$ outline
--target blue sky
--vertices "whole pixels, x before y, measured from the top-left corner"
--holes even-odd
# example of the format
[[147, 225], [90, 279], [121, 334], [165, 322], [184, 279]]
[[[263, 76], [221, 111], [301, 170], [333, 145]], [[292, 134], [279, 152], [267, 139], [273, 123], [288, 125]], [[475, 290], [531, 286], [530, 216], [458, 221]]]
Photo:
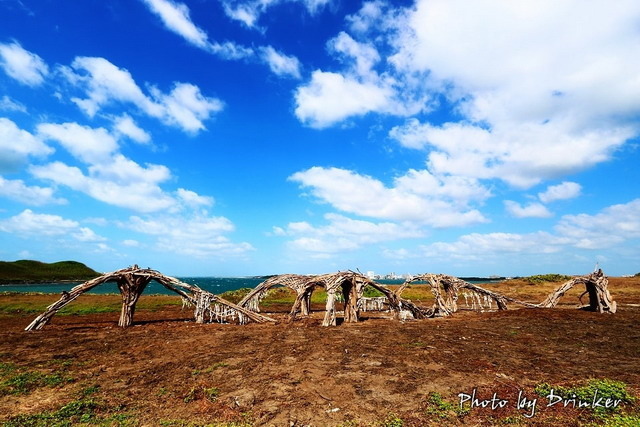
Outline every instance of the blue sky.
[[598, 263], [610, 276], [640, 272], [640, 151], [640, 5], [635, 1], [539, 1], [535, 2], [436, 0], [410, 2], [311, 0], [117, 0], [53, 1], [1, 0], [0, 5], [0, 259], [78, 260], [107, 272], [135, 263], [175, 275], [245, 275], [325, 272], [348, 269], [386, 273], [444, 273], [456, 275], [524, 275], [551, 272], [585, 275]]

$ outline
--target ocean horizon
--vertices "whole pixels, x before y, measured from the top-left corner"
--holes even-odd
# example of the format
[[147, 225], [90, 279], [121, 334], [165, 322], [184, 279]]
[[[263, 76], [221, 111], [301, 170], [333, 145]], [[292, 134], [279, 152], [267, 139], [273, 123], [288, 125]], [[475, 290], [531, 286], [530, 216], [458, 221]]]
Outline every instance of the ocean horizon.
[[[218, 294], [243, 288], [253, 288], [266, 279], [263, 277], [179, 277], [178, 279], [188, 284], [195, 285], [214, 294]], [[59, 294], [64, 291], [69, 291], [75, 286], [83, 282], [60, 282], [21, 284], [0, 284], [0, 293], [7, 292], [34, 293]], [[174, 293], [155, 281], [151, 281], [147, 286], [144, 292], [145, 295], [157, 294], [164, 295], [174, 295]], [[87, 293], [96, 294], [120, 294], [116, 282], [110, 282], [98, 286]], [[405, 281], [402, 279], [380, 279], [375, 282], [388, 285], [401, 284]], [[474, 283], [488, 283], [496, 280], [492, 278], [461, 278], [464, 280]]]

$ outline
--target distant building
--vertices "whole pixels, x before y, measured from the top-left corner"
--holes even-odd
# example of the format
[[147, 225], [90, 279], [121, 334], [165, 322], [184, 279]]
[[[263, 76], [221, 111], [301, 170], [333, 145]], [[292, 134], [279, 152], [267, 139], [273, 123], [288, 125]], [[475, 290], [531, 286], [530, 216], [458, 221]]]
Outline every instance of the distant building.
[[375, 279], [375, 272], [373, 271], [367, 271], [366, 273], [366, 277], [368, 277], [370, 279]]

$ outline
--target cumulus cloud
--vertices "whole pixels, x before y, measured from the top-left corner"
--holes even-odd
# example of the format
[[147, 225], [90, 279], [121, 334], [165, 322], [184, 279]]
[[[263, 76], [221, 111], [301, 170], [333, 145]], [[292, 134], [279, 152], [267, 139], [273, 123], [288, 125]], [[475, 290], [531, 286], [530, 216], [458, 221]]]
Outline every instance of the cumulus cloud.
[[306, 222], [291, 222], [285, 228], [274, 227], [274, 235], [287, 236], [293, 238], [288, 243], [289, 248], [294, 250], [324, 256], [343, 252], [356, 250], [364, 246], [391, 240], [423, 237], [424, 233], [416, 227], [408, 223], [398, 224], [389, 222], [377, 223], [361, 220], [356, 220], [337, 214], [325, 214], [324, 219], [329, 223], [318, 228]]
[[553, 186], [549, 186], [545, 192], [538, 193], [538, 197], [543, 203], [547, 203], [552, 202], [558, 200], [562, 200], [574, 198], [580, 195], [582, 187], [578, 183], [572, 182], [562, 182], [561, 184]]
[[88, 116], [92, 117], [101, 109], [115, 103], [133, 104], [142, 112], [152, 117], [159, 119], [165, 123], [176, 126], [187, 132], [195, 133], [206, 128], [203, 122], [211, 118], [213, 114], [223, 109], [223, 103], [218, 99], [203, 95], [198, 87], [189, 83], [176, 82], [170, 93], [164, 93], [151, 85], [151, 96], [147, 96], [137, 84], [128, 70], [120, 68], [103, 58], [93, 57], [77, 57], [72, 64], [73, 70], [64, 68], [64, 74], [71, 83], [85, 91], [87, 98], [71, 98]]
[[640, 198], [627, 203], [610, 206], [593, 215], [584, 214], [563, 216], [554, 227], [553, 232], [540, 231], [529, 233], [475, 233], [464, 235], [452, 242], [437, 242], [419, 247], [421, 256], [448, 259], [457, 259], [467, 261], [480, 261], [484, 262], [493, 257], [514, 254], [530, 255], [537, 254], [552, 254], [574, 248], [589, 250], [598, 250], [622, 245], [640, 238]]
[[117, 140], [104, 128], [92, 128], [74, 123], [53, 124], [49, 123], [38, 124], [38, 136], [58, 142], [77, 159], [90, 164], [108, 160], [111, 156], [118, 148]]
[[[640, 35], [636, 23], [640, 16], [640, 7], [631, 0], [624, 0], [612, 8], [608, 2], [595, 2], [585, 9], [578, 0], [565, 2], [540, 1], [533, 5], [509, 4], [493, 0], [475, 2], [471, 5], [461, 0], [420, 0], [410, 8], [395, 8], [383, 1], [366, 1], [360, 10], [347, 18], [349, 32], [343, 31], [328, 43], [329, 51], [342, 64], [342, 68], [317, 70], [295, 93], [296, 115], [301, 122], [317, 128], [332, 126], [352, 117], [375, 113], [407, 117], [406, 123], [391, 130], [389, 135], [407, 148], [424, 149], [427, 153], [429, 170], [436, 175], [448, 174], [483, 179], [499, 179], [519, 188], [528, 188], [545, 180], [559, 178], [608, 160], [617, 149], [640, 133], [637, 116], [640, 111], [640, 84], [636, 72], [640, 67], [640, 58], [628, 54], [640, 44]], [[435, 110], [456, 120], [446, 123], [431, 123], [422, 113]]]
[[190, 13], [189, 9], [185, 4], [168, 0], [143, 0], [150, 10], [160, 18], [165, 26], [171, 31], [176, 33], [195, 46], [206, 49], [209, 44], [207, 34], [193, 23], [190, 17]]
[[211, 117], [212, 114], [221, 111], [225, 105], [219, 99], [207, 97], [202, 94], [197, 86], [186, 83], [176, 83], [170, 94], [163, 94], [157, 90], [153, 90], [154, 97], [160, 102], [163, 107], [165, 120], [169, 123], [176, 125], [186, 131], [194, 133], [205, 129], [203, 122]]
[[114, 118], [114, 129], [118, 134], [126, 136], [132, 140], [141, 144], [148, 144], [151, 140], [151, 135], [143, 129], [139, 127], [135, 121], [128, 115], [124, 113], [124, 115]]
[[27, 185], [21, 180], [9, 180], [0, 176], [0, 197], [5, 197], [32, 206], [40, 206], [50, 204], [62, 204], [66, 203], [66, 199], [55, 197], [55, 190], [49, 187], [31, 186]]
[[194, 208], [201, 207], [206, 207], [214, 205], [214, 200], [212, 197], [200, 195], [193, 191], [187, 190], [180, 187], [176, 192], [177, 197], [186, 205]]
[[50, 237], [53, 236], [72, 236], [75, 240], [83, 242], [93, 242], [105, 240], [86, 227], [80, 227], [79, 223], [75, 221], [63, 218], [57, 215], [43, 214], [36, 213], [29, 209], [27, 209], [22, 212], [12, 217], [0, 220], [0, 231], [18, 235], [27, 238], [36, 238], [42, 236]]
[[489, 196], [489, 191], [473, 180], [468, 180], [451, 177], [438, 178], [425, 171], [411, 171], [405, 175], [396, 179], [394, 187], [387, 187], [380, 181], [368, 176], [364, 176], [345, 169], [314, 167], [305, 171], [298, 172], [290, 177], [292, 181], [299, 182], [303, 188], [309, 188], [315, 197], [341, 211], [368, 217], [399, 221], [405, 221], [436, 227], [451, 227], [486, 222], [485, 218], [478, 210], [469, 208], [469, 203], [475, 200], [480, 201]]
[[4, 69], [5, 73], [14, 79], [23, 84], [34, 87], [42, 84], [49, 72], [47, 64], [37, 55], [26, 50], [17, 42], [11, 43], [0, 43], [0, 66]]
[[22, 104], [18, 102], [13, 100], [5, 94], [0, 100], [0, 110], [7, 111], [13, 111], [25, 113], [27, 112], [27, 107]]
[[193, 45], [208, 52], [213, 53], [225, 59], [236, 60], [252, 56], [254, 53], [253, 49], [241, 46], [235, 43], [227, 41], [222, 43], [209, 41], [206, 32], [194, 24], [190, 16], [190, 9], [183, 3], [170, 0], [143, 0], [152, 12], [159, 17], [167, 29], [177, 34]]
[[26, 162], [29, 157], [43, 157], [52, 153], [53, 149], [41, 141], [41, 139], [26, 131], [21, 129], [12, 121], [6, 118], [0, 117], [0, 173], [7, 172], [12, 172], [20, 168]]
[[110, 162], [90, 166], [87, 174], [77, 167], [67, 165], [58, 161], [39, 166], [31, 166], [30, 171], [35, 177], [56, 183], [86, 194], [95, 199], [111, 205], [127, 208], [141, 212], [151, 212], [168, 209], [177, 209], [179, 205], [174, 198], [164, 192], [159, 185], [170, 177], [170, 171], [163, 165], [148, 165], [144, 167], [121, 155], [116, 155]]
[[273, 73], [279, 76], [291, 77], [297, 79], [301, 78], [300, 66], [301, 67], [299, 60], [293, 56], [288, 56], [276, 50], [270, 46], [261, 48], [261, 54], [262, 58], [268, 65]]
[[155, 245], [160, 250], [201, 258], [220, 257], [232, 257], [243, 256], [254, 249], [249, 243], [245, 242], [236, 243], [230, 240], [225, 234], [233, 231], [235, 227], [231, 221], [224, 217], [209, 216], [205, 211], [189, 216], [182, 217], [165, 215], [145, 218], [137, 216], [133, 216], [121, 226], [137, 232], [153, 236], [157, 239]]
[[359, 11], [354, 14], [347, 16], [346, 20], [349, 24], [349, 29], [355, 33], [360, 33], [360, 34], [368, 32], [372, 27], [380, 25], [380, 21], [384, 19], [384, 15], [388, 12], [388, 4], [379, 0], [372, 1], [365, 1]]
[[136, 240], [132, 239], [126, 239], [122, 241], [122, 243], [123, 245], [129, 247], [138, 247], [140, 246], [140, 242]]
[[521, 234], [515, 233], [475, 233], [463, 235], [454, 242], [438, 242], [420, 247], [421, 254], [426, 257], [458, 259], [463, 260], [487, 260], [494, 255], [513, 254], [546, 254], [559, 252], [563, 247], [564, 241], [546, 232], [538, 232]]
[[534, 217], [537, 218], [546, 218], [554, 215], [543, 205], [539, 203], [530, 203], [525, 206], [523, 206], [516, 202], [508, 200], [507, 199], [504, 203], [506, 209], [509, 214], [515, 217], [520, 218]]
[[261, 29], [257, 24], [262, 14], [266, 13], [267, 9], [271, 7], [286, 2], [284, 1], [301, 3], [310, 14], [314, 14], [332, 1], [330, 0], [242, 0], [222, 0], [225, 13], [229, 18], [239, 21], [248, 28]]
[[396, 106], [392, 104], [390, 100], [395, 94], [389, 86], [382, 86], [372, 82], [365, 82], [337, 73], [315, 70], [312, 75], [311, 80], [308, 84], [298, 87], [295, 94], [295, 113], [299, 120], [315, 128], [325, 128], [343, 120], [348, 117], [361, 116], [371, 112], [388, 113], [394, 110]]
[[587, 168], [610, 158], [611, 153], [634, 134], [633, 128], [626, 126], [618, 128], [578, 130], [571, 123], [562, 121], [542, 123], [533, 123], [503, 126], [497, 125], [492, 129], [466, 123], [450, 123], [440, 126], [436, 126], [410, 119], [405, 125], [393, 128], [389, 135], [408, 148], [431, 148], [428, 158], [429, 169], [436, 173], [446, 173], [483, 179], [501, 179], [516, 187], [525, 188], [535, 185], [544, 179], [550, 179]]
[[640, 109], [640, 103], [634, 95], [640, 88], [635, 72], [640, 66], [640, 59], [627, 53], [640, 43], [640, 35], [635, 24], [640, 14], [640, 8], [631, 1], [624, 1], [611, 8], [607, 2], [595, 2], [588, 8], [581, 8], [579, 2], [561, 2], [542, 1], [526, 7], [494, 1], [475, 2], [471, 7], [464, 1], [418, 1], [415, 9], [406, 15], [407, 31], [397, 33], [398, 52], [389, 59], [398, 71], [408, 73], [429, 72], [429, 78], [450, 100], [465, 119], [465, 123], [448, 123], [443, 125], [419, 124], [415, 119], [391, 132], [403, 145], [414, 148], [428, 147], [435, 150], [428, 156], [433, 170], [504, 179], [515, 186], [528, 187], [541, 181], [583, 169], [608, 159], [612, 151], [637, 134], [639, 129], [633, 119]]
[[628, 203], [613, 205], [594, 215], [583, 214], [563, 216], [554, 229], [557, 233], [570, 239], [574, 247], [589, 249], [597, 249], [610, 247], [628, 240], [640, 238], [640, 199], [636, 199]]

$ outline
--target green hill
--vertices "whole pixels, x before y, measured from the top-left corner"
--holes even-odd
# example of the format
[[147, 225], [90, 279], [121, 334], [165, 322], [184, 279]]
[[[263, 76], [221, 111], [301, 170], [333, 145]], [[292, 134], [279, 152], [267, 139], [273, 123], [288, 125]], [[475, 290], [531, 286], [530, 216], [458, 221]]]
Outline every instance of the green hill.
[[46, 263], [30, 260], [18, 260], [20, 261], [8, 262], [0, 261], [0, 283], [32, 283], [54, 281], [84, 281], [99, 276], [101, 273], [95, 271], [80, 262], [70, 261], [64, 261], [52, 263]]

